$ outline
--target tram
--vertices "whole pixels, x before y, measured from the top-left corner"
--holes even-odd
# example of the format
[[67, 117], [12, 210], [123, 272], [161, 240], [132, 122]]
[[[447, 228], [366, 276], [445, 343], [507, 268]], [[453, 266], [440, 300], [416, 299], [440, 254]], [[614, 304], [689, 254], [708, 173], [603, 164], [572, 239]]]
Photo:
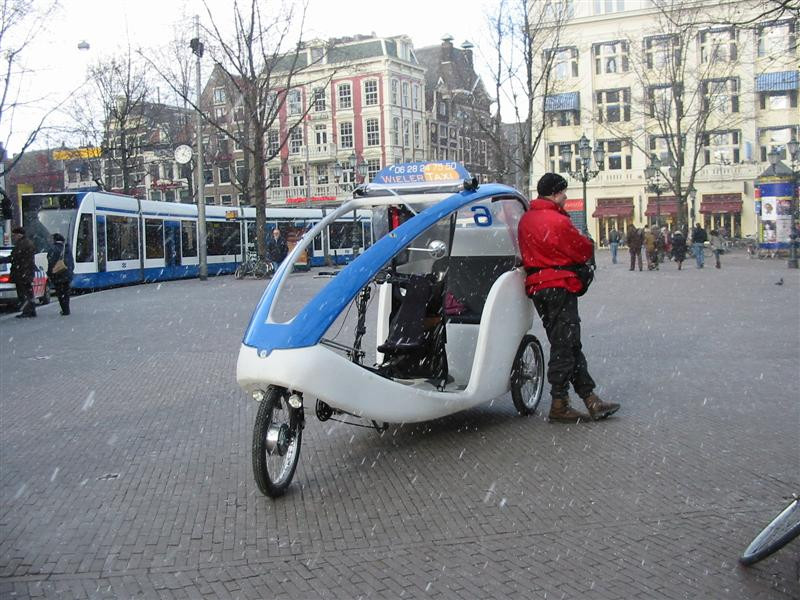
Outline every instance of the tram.
[[[72, 287], [76, 289], [98, 289], [125, 284], [197, 277], [199, 273], [197, 238], [197, 209], [195, 205], [143, 200], [119, 194], [101, 191], [23, 194], [21, 198], [22, 222], [38, 253], [47, 252], [53, 233], [61, 233], [69, 243], [75, 265]], [[206, 206], [206, 217], [208, 274], [213, 275], [229, 274], [256, 249], [255, 207]], [[324, 266], [326, 244], [330, 259], [337, 264], [346, 264], [372, 244], [371, 217], [369, 211], [356, 211], [332, 222], [313, 241], [302, 260], [305, 266]], [[307, 232], [323, 218], [323, 210], [311, 208], [267, 208], [267, 238], [277, 226], [286, 238], [291, 249]]]

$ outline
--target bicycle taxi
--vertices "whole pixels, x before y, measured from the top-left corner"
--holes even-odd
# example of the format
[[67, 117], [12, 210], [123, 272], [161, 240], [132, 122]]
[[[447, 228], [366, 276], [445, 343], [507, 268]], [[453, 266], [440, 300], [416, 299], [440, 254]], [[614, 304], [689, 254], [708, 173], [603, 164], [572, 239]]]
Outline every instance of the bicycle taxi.
[[[533, 414], [541, 398], [544, 380], [544, 360], [540, 342], [530, 333], [534, 308], [524, 292], [524, 272], [520, 265], [516, 226], [529, 205], [526, 198], [513, 188], [498, 184], [477, 184], [460, 164], [447, 162], [397, 164], [383, 169], [372, 182], [355, 189], [353, 199], [331, 212], [302, 238], [271, 280], [250, 321], [238, 356], [237, 381], [259, 404], [253, 432], [253, 468], [260, 491], [274, 498], [284, 493], [291, 482], [299, 458], [306, 408], [312, 406], [321, 422], [337, 416], [365, 419], [380, 430], [389, 424], [426, 421], [461, 411], [510, 393], [520, 415]], [[375, 242], [323, 285], [304, 306], [296, 307], [298, 276], [290, 274], [295, 255], [316, 242], [326, 226], [350, 212], [371, 209]], [[373, 330], [374, 348], [363, 348], [369, 311]], [[353, 335], [353, 343], [344, 343], [338, 338], [345, 329]], [[371, 304], [377, 294], [377, 308]]]

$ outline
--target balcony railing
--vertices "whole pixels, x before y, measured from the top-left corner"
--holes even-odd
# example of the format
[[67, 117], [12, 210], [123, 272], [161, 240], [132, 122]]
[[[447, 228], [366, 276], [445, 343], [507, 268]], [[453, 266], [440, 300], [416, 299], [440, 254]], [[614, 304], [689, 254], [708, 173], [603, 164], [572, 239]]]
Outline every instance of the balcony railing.
[[349, 200], [352, 196], [352, 186], [348, 184], [317, 184], [319, 185], [280, 187], [267, 189], [267, 204], [290, 204], [301, 205], [308, 202], [310, 191], [310, 202], [317, 204], [329, 203], [334, 204]]

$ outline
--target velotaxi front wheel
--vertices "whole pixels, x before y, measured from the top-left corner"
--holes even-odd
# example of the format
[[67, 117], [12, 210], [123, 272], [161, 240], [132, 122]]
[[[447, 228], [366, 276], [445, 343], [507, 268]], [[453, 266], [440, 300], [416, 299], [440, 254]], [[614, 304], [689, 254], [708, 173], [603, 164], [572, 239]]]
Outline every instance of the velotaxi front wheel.
[[520, 344], [511, 370], [511, 393], [514, 404], [520, 415], [524, 416], [534, 413], [541, 399], [543, 390], [545, 374], [544, 365], [544, 356], [541, 344], [534, 335], [525, 335]]
[[289, 392], [284, 388], [270, 386], [259, 405], [253, 432], [252, 460], [255, 479], [259, 489], [262, 493], [274, 498], [283, 495], [291, 482], [299, 459], [303, 425], [303, 416], [302, 407], [295, 409], [288, 404]]
[[800, 498], [796, 498], [760, 532], [743, 553], [739, 560], [742, 565], [749, 566], [772, 554], [800, 535]]

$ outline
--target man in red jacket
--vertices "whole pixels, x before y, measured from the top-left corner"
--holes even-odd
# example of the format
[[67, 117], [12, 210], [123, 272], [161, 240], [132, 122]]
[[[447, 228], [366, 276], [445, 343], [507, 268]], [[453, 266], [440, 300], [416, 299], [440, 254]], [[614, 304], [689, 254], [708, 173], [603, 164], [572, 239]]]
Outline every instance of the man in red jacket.
[[[580, 323], [577, 293], [582, 291], [583, 285], [576, 273], [564, 267], [584, 264], [593, 257], [593, 242], [579, 233], [563, 208], [566, 198], [567, 181], [557, 173], [545, 173], [537, 184], [538, 198], [532, 202], [530, 207], [519, 223], [519, 242], [522, 259], [527, 272], [526, 290], [542, 320], [550, 345], [550, 353], [547, 376], [551, 389], [552, 402], [549, 417], [550, 421], [573, 423], [589, 419], [598, 420], [608, 417], [619, 409], [620, 404], [603, 402], [594, 392], [595, 383], [589, 374], [580, 339]], [[569, 403], [568, 391], [570, 383], [586, 405], [589, 415], [572, 408]]]

